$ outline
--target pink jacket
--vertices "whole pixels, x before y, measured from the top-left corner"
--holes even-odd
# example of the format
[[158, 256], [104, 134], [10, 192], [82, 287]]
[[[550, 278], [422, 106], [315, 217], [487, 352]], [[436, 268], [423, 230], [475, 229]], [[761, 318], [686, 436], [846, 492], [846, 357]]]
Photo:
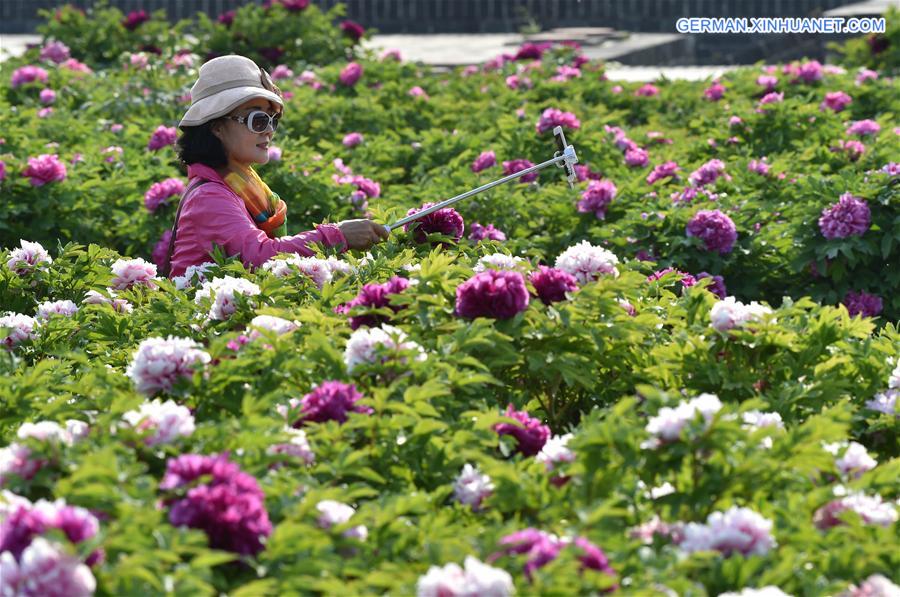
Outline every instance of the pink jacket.
[[184, 201], [179, 218], [175, 245], [171, 262], [170, 277], [181, 276], [188, 266], [210, 261], [209, 254], [214, 243], [223, 247], [228, 256], [239, 254], [246, 268], [257, 267], [279, 252], [292, 252], [307, 256], [315, 254], [306, 246], [311, 243], [321, 243], [327, 246], [342, 246], [342, 252], [346, 251], [347, 243], [343, 233], [334, 225], [316, 225], [315, 230], [273, 239], [255, 225], [240, 196], [234, 193], [214, 169], [202, 164], [188, 165], [188, 177], [192, 180], [197, 177], [210, 181], [192, 189]]

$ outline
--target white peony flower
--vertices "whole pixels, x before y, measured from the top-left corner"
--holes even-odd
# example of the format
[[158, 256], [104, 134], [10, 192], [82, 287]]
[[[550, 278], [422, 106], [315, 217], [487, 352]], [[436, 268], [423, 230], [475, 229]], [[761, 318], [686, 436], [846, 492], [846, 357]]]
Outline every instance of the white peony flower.
[[[318, 503], [316, 508], [320, 513], [318, 520], [319, 527], [326, 529], [349, 522], [356, 511], [353, 507], [333, 500], [323, 500]], [[368, 533], [367, 529], [363, 524], [350, 528], [344, 531], [343, 535], [351, 538], [355, 538], [361, 541], [365, 541]]]
[[463, 504], [472, 506], [475, 511], [480, 507], [481, 502], [493, 492], [494, 486], [489, 476], [480, 472], [478, 468], [466, 463], [460, 474], [455, 481], [454, 486], [454, 496], [456, 500]]
[[519, 269], [525, 264], [525, 260], [520, 257], [510, 256], [503, 253], [495, 253], [481, 257], [473, 268], [474, 272], [479, 273], [488, 269], [507, 270], [515, 270]]
[[682, 550], [689, 553], [699, 551], [718, 551], [727, 556], [737, 552], [743, 555], [764, 555], [777, 545], [771, 533], [773, 523], [759, 514], [747, 508], [734, 506], [723, 512], [714, 512], [709, 515], [705, 524], [691, 523], [684, 526], [684, 538], [679, 545]]
[[773, 313], [771, 309], [754, 301], [747, 305], [745, 305], [731, 296], [719, 301], [711, 308], [710, 315], [711, 324], [717, 331], [724, 332], [733, 328], [742, 326], [749, 322], [760, 321], [765, 315]]
[[58, 315], [66, 317], [70, 317], [77, 313], [78, 309], [77, 305], [70, 300], [61, 300], [57, 301], [45, 301], [38, 306], [35, 319], [40, 320], [47, 320], [53, 315]]
[[419, 578], [417, 584], [417, 597], [508, 597], [516, 592], [510, 574], [501, 569], [495, 568], [483, 563], [473, 556], [467, 556], [464, 563], [464, 569], [455, 563], [450, 563], [442, 567], [431, 566], [426, 574]]
[[745, 588], [738, 592], [732, 592], [722, 593], [717, 597], [792, 597], [775, 586], [767, 586], [758, 589], [756, 588]]
[[293, 273], [300, 272], [313, 280], [317, 287], [321, 289], [325, 283], [332, 281], [334, 268], [340, 268], [343, 272], [343, 267], [332, 261], [311, 257], [305, 257], [295, 254], [288, 257], [273, 258], [262, 264], [262, 269], [270, 272], [277, 277], [284, 277]]
[[555, 465], [567, 462], [571, 462], [575, 460], [575, 454], [567, 446], [574, 434], [568, 433], [561, 436], [554, 436], [547, 440], [540, 452], [535, 457], [536, 460], [545, 464], [547, 471], [553, 471]]
[[857, 442], [851, 442], [848, 446], [841, 457], [835, 460], [835, 464], [842, 475], [860, 476], [864, 472], [871, 470], [876, 467], [877, 461], [868, 454], [866, 448]]
[[201, 304], [204, 299], [212, 299], [212, 303], [207, 317], [212, 320], [224, 320], [231, 316], [237, 309], [235, 296], [255, 296], [260, 294], [259, 286], [245, 279], [226, 276], [204, 282], [196, 294], [194, 300], [197, 305]]
[[360, 364], [373, 363], [377, 361], [376, 349], [380, 346], [390, 350], [408, 350], [419, 351], [416, 360], [422, 361], [427, 358], [424, 349], [414, 341], [406, 341], [407, 335], [400, 329], [383, 323], [379, 328], [367, 327], [361, 327], [354, 331], [348, 341], [344, 355], [349, 374]]
[[205, 262], [198, 265], [191, 265], [186, 268], [182, 276], [173, 277], [173, 281], [177, 289], [183, 290], [192, 285], [195, 275], [198, 283], [203, 283], [207, 281], [206, 272], [217, 264], [213, 262]]
[[650, 418], [645, 430], [654, 437], [642, 443], [641, 447], [653, 449], [663, 444], [672, 442], [679, 439], [683, 428], [699, 414], [703, 417], [708, 427], [714, 416], [722, 407], [721, 401], [713, 394], [704, 393], [689, 401], [682, 401], [676, 408], [666, 407], [661, 408], [656, 416]]
[[581, 285], [597, 279], [602, 275], [611, 275], [616, 278], [619, 274], [617, 267], [619, 260], [615, 254], [601, 247], [591, 245], [588, 241], [584, 240], [579, 243], [570, 247], [556, 258], [555, 267], [567, 272], [575, 277]]
[[7, 262], [7, 267], [16, 274], [21, 276], [39, 269], [46, 271], [48, 266], [53, 261], [49, 254], [40, 243], [23, 240], [20, 239], [20, 247], [10, 251]]
[[[38, 322], [29, 316], [12, 312], [8, 312], [0, 318], [0, 344], [5, 346], [9, 349], [28, 339], [32, 339], [36, 338], [35, 329]], [[9, 328], [8, 332], [4, 333], [1, 328]]]
[[200, 349], [200, 345], [190, 339], [170, 336], [166, 338], [149, 338], [142, 341], [134, 354], [133, 359], [126, 370], [126, 374], [134, 381], [137, 391], [150, 395], [160, 390], [169, 391], [179, 378], [190, 378], [194, 375], [192, 366], [196, 363], [205, 365], [211, 361], [211, 355]]
[[170, 399], [162, 404], [158, 398], [144, 403], [138, 409], [126, 412], [122, 417], [127, 423], [140, 432], [152, 432], [145, 440], [147, 445], [152, 446], [170, 443], [181, 437], [189, 437], [195, 431], [195, 421], [188, 408], [179, 405]]

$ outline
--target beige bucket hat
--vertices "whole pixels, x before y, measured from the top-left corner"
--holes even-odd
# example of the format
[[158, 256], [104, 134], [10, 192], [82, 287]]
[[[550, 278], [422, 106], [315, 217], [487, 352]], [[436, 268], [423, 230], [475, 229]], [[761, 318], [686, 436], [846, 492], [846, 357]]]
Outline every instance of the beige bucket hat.
[[191, 89], [191, 105], [179, 123], [179, 127], [197, 126], [216, 118], [226, 115], [235, 108], [249, 99], [260, 97], [270, 100], [283, 108], [284, 104], [280, 97], [263, 86], [263, 78], [270, 76], [252, 60], [241, 55], [228, 55], [215, 58], [200, 66], [198, 79]]

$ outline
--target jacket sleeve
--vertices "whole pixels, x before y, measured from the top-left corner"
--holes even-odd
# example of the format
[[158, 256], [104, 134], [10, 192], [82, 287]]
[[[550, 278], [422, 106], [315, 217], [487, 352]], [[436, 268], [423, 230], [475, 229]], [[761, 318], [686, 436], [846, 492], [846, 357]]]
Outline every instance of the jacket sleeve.
[[326, 246], [338, 246], [342, 252], [347, 251], [347, 241], [337, 226], [329, 224], [316, 225], [314, 230], [291, 236], [286, 236], [272, 239], [254, 224], [241, 200], [218, 184], [207, 184], [197, 190], [197, 203], [203, 206], [203, 220], [201, 224], [204, 229], [211, 248], [212, 242], [223, 246], [227, 255], [240, 254], [241, 259], [246, 267], [257, 267], [278, 253], [297, 253], [304, 256], [311, 256], [315, 253], [307, 246], [313, 243], [320, 243]]

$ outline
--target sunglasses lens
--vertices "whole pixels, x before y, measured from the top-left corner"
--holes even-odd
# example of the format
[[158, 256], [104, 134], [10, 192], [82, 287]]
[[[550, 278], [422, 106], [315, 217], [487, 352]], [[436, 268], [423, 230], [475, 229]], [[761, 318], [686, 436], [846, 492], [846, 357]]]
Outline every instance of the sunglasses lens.
[[256, 112], [251, 117], [250, 122], [250, 126], [253, 131], [259, 133], [265, 132], [269, 123], [269, 116], [262, 112]]

